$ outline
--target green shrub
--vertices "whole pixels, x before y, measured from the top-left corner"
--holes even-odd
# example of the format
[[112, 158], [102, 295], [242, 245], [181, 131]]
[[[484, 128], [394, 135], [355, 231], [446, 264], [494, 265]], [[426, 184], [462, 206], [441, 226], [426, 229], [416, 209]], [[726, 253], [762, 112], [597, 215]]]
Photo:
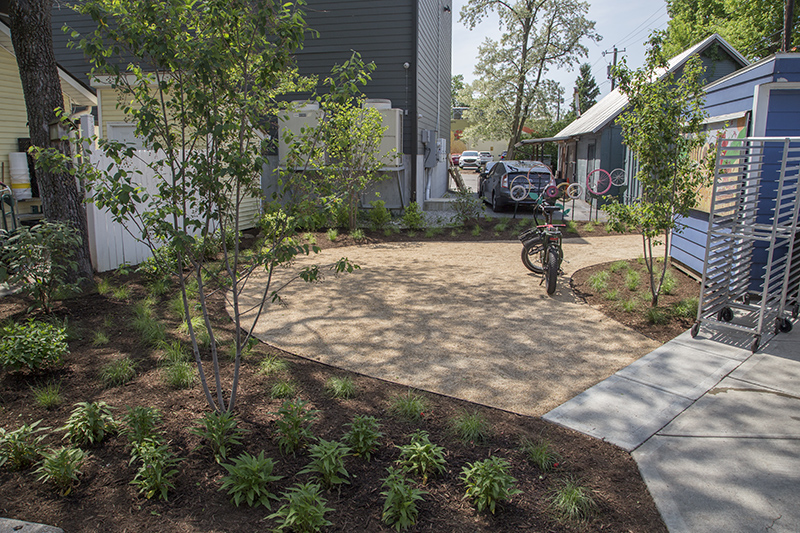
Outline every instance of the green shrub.
[[134, 444], [130, 465], [138, 460], [141, 464], [131, 484], [137, 486], [140, 493], [149, 499], [156, 495], [165, 502], [168, 498], [168, 491], [175, 487], [172, 479], [178, 472], [177, 467], [181, 460], [169, 449], [169, 445], [156, 439], [147, 438], [142, 441]]
[[476, 224], [470, 232], [472, 236], [477, 237], [481, 235], [482, 231], [480, 225]]
[[222, 464], [228, 474], [222, 478], [222, 485], [219, 490], [227, 490], [232, 502], [238, 507], [243, 500], [250, 507], [261, 505], [271, 510], [271, 504], [270, 499], [278, 498], [268, 490], [268, 485], [273, 482], [282, 479], [282, 477], [273, 475], [274, 463], [272, 459], [264, 456], [263, 450], [259, 455], [255, 456], [245, 452], [232, 460], [232, 464]]
[[423, 497], [428, 492], [412, 487], [406, 480], [402, 472], [390, 466], [387, 470], [388, 474], [387, 478], [383, 479], [383, 487], [387, 489], [380, 494], [385, 497], [382, 515], [383, 522], [399, 531], [414, 526], [417, 521], [418, 515], [417, 502], [423, 501]]
[[580, 485], [573, 479], [569, 478], [561, 481], [550, 497], [550, 505], [560, 520], [580, 521], [589, 518], [597, 507], [588, 489]]
[[246, 431], [237, 427], [237, 421], [233, 414], [229, 412], [222, 413], [218, 412], [210, 412], [200, 419], [196, 427], [190, 429], [190, 433], [198, 436], [206, 442], [217, 462], [226, 459], [228, 450], [232, 445], [241, 445]]
[[306, 443], [314, 438], [310, 428], [318, 413], [316, 410], [307, 409], [308, 402], [301, 400], [295, 401], [285, 401], [277, 413], [278, 417], [276, 421], [276, 432], [278, 443], [282, 453], [294, 453], [305, 445]]
[[270, 397], [273, 399], [284, 399], [294, 397], [296, 394], [296, 385], [290, 380], [281, 380], [273, 385], [270, 391]]
[[116, 429], [116, 423], [112, 417], [111, 408], [103, 401], [97, 402], [84, 402], [76, 403], [74, 408], [65, 425], [57, 430], [66, 431], [65, 438], [69, 439], [73, 444], [82, 445], [94, 445], [103, 441], [107, 435], [112, 434]]
[[37, 387], [33, 387], [32, 390], [36, 404], [48, 410], [58, 406], [62, 403], [62, 398], [60, 392], [60, 383], [52, 381]]
[[315, 475], [324, 486], [329, 489], [338, 484], [349, 484], [348, 480], [349, 476], [344, 464], [344, 458], [350, 454], [350, 448], [336, 441], [328, 441], [320, 438], [317, 443], [310, 445], [309, 449], [310, 463], [298, 472], [300, 474], [310, 473]]
[[382, 200], [376, 200], [369, 203], [371, 207], [369, 211], [369, 219], [371, 228], [376, 231], [383, 230], [391, 221], [391, 213], [385, 206], [385, 202]]
[[7, 431], [0, 427], [0, 467], [6, 465], [12, 470], [24, 470], [36, 462], [42, 450], [42, 441], [45, 437], [39, 433], [50, 429], [37, 427], [41, 422], [41, 419], [31, 424], [24, 424], [14, 431]]
[[411, 202], [405, 209], [402, 217], [402, 221], [406, 228], [413, 230], [422, 230], [425, 226], [425, 217], [418, 203], [416, 202]]
[[462, 470], [462, 474], [460, 478], [467, 488], [465, 497], [471, 500], [479, 513], [488, 508], [493, 515], [495, 512], [497, 503], [505, 501], [522, 492], [513, 486], [517, 480], [507, 473], [510, 465], [504, 458], [490, 457], [486, 460], [468, 464]]
[[123, 416], [120, 432], [125, 435], [130, 443], [140, 443], [147, 439], [153, 439], [156, 435], [155, 431], [161, 420], [161, 413], [159, 409], [153, 407], [139, 406], [127, 408], [127, 413]]
[[397, 462], [402, 467], [411, 474], [419, 476], [425, 485], [429, 476], [438, 474], [445, 470], [446, 461], [444, 457], [444, 448], [430, 442], [428, 433], [419, 429], [411, 435], [411, 441], [409, 445], [396, 446], [400, 451], [400, 457]]
[[390, 411], [396, 415], [409, 421], [415, 422], [421, 420], [428, 405], [423, 398], [413, 393], [410, 389], [405, 395], [398, 395], [393, 398]]
[[69, 353], [66, 331], [49, 323], [30, 320], [20, 323], [11, 323], [3, 327], [0, 342], [0, 366], [13, 370], [19, 370], [25, 367], [33, 371], [61, 364], [63, 356]]
[[477, 443], [483, 442], [492, 434], [491, 426], [487, 419], [480, 413], [476, 411], [472, 413], [464, 412], [458, 415], [451, 420], [450, 425], [452, 430], [462, 442]]
[[333, 524], [324, 517], [325, 513], [335, 511], [333, 509], [326, 507], [327, 501], [321, 493], [321, 486], [312, 482], [302, 484], [296, 484], [281, 494], [287, 503], [283, 505], [274, 513], [266, 518], [279, 521], [275, 531], [317, 532]]
[[605, 270], [596, 272], [590, 276], [587, 282], [590, 288], [598, 292], [606, 290], [608, 286], [608, 282], [610, 278], [610, 272]]
[[470, 221], [479, 218], [485, 209], [484, 203], [476, 196], [474, 192], [469, 189], [458, 189], [455, 193], [455, 197], [451, 205], [455, 213], [451, 221], [462, 226], [466, 225]]
[[352, 380], [349, 376], [341, 377], [335, 377], [335, 376], [328, 379], [325, 384], [325, 390], [332, 398], [349, 399], [356, 395], [356, 388]]
[[548, 472], [559, 465], [562, 461], [561, 457], [556, 451], [552, 449], [552, 445], [546, 439], [540, 438], [535, 443], [525, 439], [522, 444], [522, 450], [528, 460], [539, 468], [543, 472]]
[[332, 242], [336, 241], [338, 237], [338, 230], [334, 228], [331, 228], [327, 230], [327, 235], [328, 239]]
[[78, 448], [72, 447], [62, 447], [57, 449], [48, 451], [42, 453], [42, 461], [40, 467], [34, 471], [38, 475], [37, 479], [46, 483], [52, 483], [59, 489], [62, 496], [68, 495], [71, 491], [74, 483], [78, 482], [78, 477], [81, 473], [80, 469], [89, 454]]
[[362, 241], [366, 239], [366, 237], [363, 229], [355, 229], [350, 232], [350, 234], [351, 238], [355, 241]]
[[364, 457], [369, 461], [372, 453], [376, 450], [379, 439], [383, 436], [379, 431], [380, 427], [379, 423], [374, 417], [362, 415], [356, 415], [351, 423], [345, 425], [350, 428], [344, 435], [344, 440], [350, 447], [354, 455]]
[[105, 387], [109, 387], [122, 385], [134, 379], [136, 375], [136, 363], [130, 357], [126, 356], [112, 361], [103, 366], [100, 371], [100, 378]]

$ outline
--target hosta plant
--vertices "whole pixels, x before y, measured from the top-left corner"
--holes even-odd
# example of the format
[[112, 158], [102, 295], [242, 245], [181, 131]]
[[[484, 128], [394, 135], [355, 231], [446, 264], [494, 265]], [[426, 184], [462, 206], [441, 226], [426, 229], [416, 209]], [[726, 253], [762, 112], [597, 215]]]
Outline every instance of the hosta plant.
[[131, 484], [137, 486], [140, 493], [149, 499], [155, 496], [166, 501], [170, 489], [174, 488], [174, 483], [171, 479], [179, 472], [177, 467], [181, 460], [170, 450], [168, 443], [164, 443], [159, 439], [147, 438], [142, 441], [134, 444], [130, 464], [139, 461], [140, 465]]
[[485, 460], [469, 464], [462, 469], [462, 474], [460, 478], [466, 487], [465, 499], [471, 499], [476, 509], [480, 512], [487, 508], [494, 514], [498, 503], [505, 501], [522, 492], [515, 487], [516, 479], [508, 474], [509, 464], [506, 460], [496, 457], [491, 457]]
[[349, 474], [345, 468], [344, 462], [344, 458], [350, 454], [350, 448], [336, 441], [327, 441], [323, 439], [319, 439], [319, 441], [309, 447], [310, 463], [300, 470], [298, 474], [310, 473], [316, 475], [321, 483], [328, 489], [339, 484], [348, 483]]
[[103, 401], [97, 402], [83, 402], [77, 403], [65, 425], [58, 430], [66, 431], [64, 438], [68, 439], [73, 443], [79, 445], [94, 445], [103, 441], [106, 436], [116, 430], [116, 423], [113, 418], [110, 407]]
[[198, 426], [190, 430], [191, 433], [200, 437], [206, 442], [218, 462], [227, 458], [227, 453], [229, 448], [234, 445], [240, 445], [242, 437], [246, 434], [246, 431], [237, 427], [237, 421], [233, 414], [229, 412], [224, 413], [214, 412], [210, 412], [198, 421]]
[[387, 478], [383, 479], [383, 486], [386, 490], [380, 493], [384, 498], [384, 504], [382, 514], [382, 521], [388, 525], [393, 527], [398, 531], [414, 526], [417, 521], [418, 515], [417, 502], [422, 501], [424, 496], [427, 492], [410, 485], [401, 471], [389, 466]]
[[38, 427], [42, 420], [39, 420], [31, 424], [24, 424], [14, 431], [7, 431], [0, 427], [0, 466], [6, 465], [12, 470], [22, 470], [29, 467], [37, 461], [42, 449], [42, 441], [45, 436], [40, 434], [50, 428]]
[[58, 488], [62, 496], [68, 495], [71, 491], [73, 487], [78, 481], [78, 477], [81, 473], [80, 469], [88, 456], [87, 452], [75, 447], [62, 447], [57, 449], [48, 451], [42, 453], [42, 461], [40, 467], [36, 469], [37, 479], [46, 483], [52, 483]]
[[232, 464], [222, 464], [228, 473], [222, 480], [221, 490], [227, 490], [232, 502], [238, 507], [243, 501], [250, 507], [261, 505], [271, 510], [270, 499], [278, 498], [268, 490], [269, 484], [283, 478], [272, 474], [275, 464], [271, 458], [265, 457], [263, 451], [257, 456], [245, 452], [232, 460]]
[[266, 518], [275, 520], [279, 523], [275, 531], [317, 532], [333, 524], [324, 517], [325, 513], [335, 511], [333, 509], [326, 507], [327, 501], [321, 493], [321, 487], [317, 484], [310, 482], [303, 484], [297, 484], [291, 487], [281, 495], [287, 501], [274, 513]]
[[344, 435], [344, 440], [350, 447], [354, 455], [364, 457], [369, 461], [373, 452], [377, 449], [378, 442], [383, 434], [379, 431], [380, 425], [374, 417], [362, 415], [356, 415], [351, 423], [346, 425], [350, 428]]
[[12, 370], [27, 368], [34, 371], [60, 364], [63, 357], [69, 353], [67, 342], [67, 335], [64, 328], [45, 322], [28, 320], [24, 322], [12, 322], [5, 326], [0, 333], [0, 366]]
[[427, 482], [428, 477], [443, 472], [446, 467], [446, 461], [444, 455], [444, 448], [430, 442], [428, 433], [419, 429], [411, 435], [411, 442], [407, 445], [397, 446], [400, 450], [400, 457], [397, 462], [403, 468], [408, 472], [413, 475], [419, 476], [422, 480], [423, 484]]

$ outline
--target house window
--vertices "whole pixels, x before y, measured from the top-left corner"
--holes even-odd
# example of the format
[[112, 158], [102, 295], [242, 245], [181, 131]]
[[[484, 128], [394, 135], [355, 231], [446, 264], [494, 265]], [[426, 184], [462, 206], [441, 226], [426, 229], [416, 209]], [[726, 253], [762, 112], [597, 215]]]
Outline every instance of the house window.
[[117, 124], [107, 124], [107, 133], [108, 139], [132, 145], [138, 150], [141, 150], [145, 148], [142, 139], [135, 134], [135, 126], [131, 124], [123, 123]]

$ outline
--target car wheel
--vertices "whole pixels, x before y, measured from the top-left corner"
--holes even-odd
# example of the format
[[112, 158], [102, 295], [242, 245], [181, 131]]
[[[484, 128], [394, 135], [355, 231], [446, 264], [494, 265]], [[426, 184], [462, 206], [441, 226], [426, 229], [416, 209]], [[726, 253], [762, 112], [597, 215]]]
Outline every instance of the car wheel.
[[500, 208], [497, 202], [497, 199], [496, 194], [493, 190], [491, 198], [491, 207], [493, 212], [499, 212]]

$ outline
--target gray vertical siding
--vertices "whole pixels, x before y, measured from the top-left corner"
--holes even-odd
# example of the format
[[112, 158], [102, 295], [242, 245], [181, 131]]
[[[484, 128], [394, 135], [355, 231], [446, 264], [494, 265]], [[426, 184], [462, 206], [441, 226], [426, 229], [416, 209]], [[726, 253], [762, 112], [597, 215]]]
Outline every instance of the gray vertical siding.
[[[447, 138], [449, 152], [451, 65], [451, 43], [452, 13], [443, 11], [445, 6], [452, 8], [450, 0], [419, 0], [418, 27], [418, 73], [417, 83], [418, 105], [418, 129], [436, 130], [436, 138]], [[421, 154], [421, 143], [417, 146]]]

